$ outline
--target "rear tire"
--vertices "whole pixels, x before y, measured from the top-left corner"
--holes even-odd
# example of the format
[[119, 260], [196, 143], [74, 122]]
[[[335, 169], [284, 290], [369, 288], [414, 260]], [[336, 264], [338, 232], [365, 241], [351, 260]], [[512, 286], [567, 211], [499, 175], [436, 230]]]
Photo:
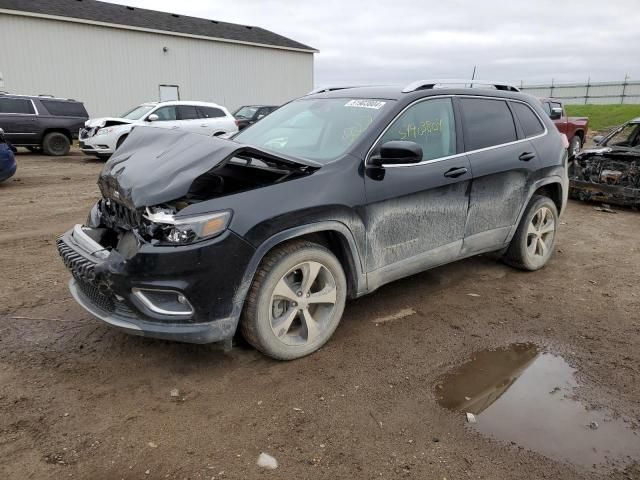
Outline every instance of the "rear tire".
[[269, 356], [279, 360], [292, 360], [308, 355], [321, 348], [332, 335], [339, 323], [343, 313], [346, 300], [347, 286], [345, 275], [338, 259], [327, 249], [317, 244], [305, 241], [295, 241], [275, 249], [264, 258], [255, 276], [247, 296], [240, 324], [242, 335], [254, 348]]
[[557, 227], [559, 222], [557, 209], [555, 204], [549, 197], [535, 195], [530, 202], [521, 220], [517, 230], [509, 246], [504, 258], [505, 262], [513, 266], [524, 270], [533, 271], [543, 268], [551, 257], [555, 249]]
[[52, 132], [45, 135], [42, 143], [42, 147], [45, 154], [51, 156], [63, 156], [68, 154], [70, 150], [70, 142], [68, 138], [65, 134], [58, 132]]

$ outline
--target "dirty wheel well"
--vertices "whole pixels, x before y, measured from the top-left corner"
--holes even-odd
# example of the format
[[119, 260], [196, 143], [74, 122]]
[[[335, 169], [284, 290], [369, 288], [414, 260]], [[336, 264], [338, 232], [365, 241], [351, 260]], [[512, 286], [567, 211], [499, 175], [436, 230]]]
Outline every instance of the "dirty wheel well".
[[580, 130], [577, 130], [574, 135], [580, 138], [581, 139], [581, 143], [584, 143], [585, 138], [584, 137], [584, 131]]
[[272, 248], [278, 248], [290, 242], [304, 240], [321, 245], [330, 250], [337, 258], [340, 262], [347, 279], [347, 296], [350, 298], [354, 297], [357, 291], [357, 270], [354, 263], [355, 260], [352, 255], [348, 242], [341, 233], [332, 230], [328, 230], [301, 235], [279, 244]]
[[558, 213], [560, 213], [562, 206], [562, 186], [558, 183], [552, 183], [543, 186], [539, 188], [534, 192], [533, 196], [538, 195], [545, 196], [549, 198], [553, 201], [556, 206]]

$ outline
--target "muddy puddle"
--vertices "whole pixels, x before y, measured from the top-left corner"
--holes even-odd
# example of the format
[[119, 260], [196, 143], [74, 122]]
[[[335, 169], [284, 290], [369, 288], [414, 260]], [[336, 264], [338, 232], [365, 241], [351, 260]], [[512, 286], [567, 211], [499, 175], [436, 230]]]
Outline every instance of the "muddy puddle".
[[561, 357], [544, 352], [532, 344], [514, 344], [507, 348], [477, 352], [470, 361], [441, 378], [436, 387], [438, 402], [444, 407], [461, 413], [461, 419], [467, 411], [474, 415], [476, 422], [469, 425], [484, 435], [502, 441], [511, 442], [559, 461], [568, 462], [589, 468], [606, 469], [640, 461], [640, 432], [634, 430], [630, 418], [617, 417], [605, 410], [591, 410], [575, 398], [575, 389], [578, 385], [573, 368]]

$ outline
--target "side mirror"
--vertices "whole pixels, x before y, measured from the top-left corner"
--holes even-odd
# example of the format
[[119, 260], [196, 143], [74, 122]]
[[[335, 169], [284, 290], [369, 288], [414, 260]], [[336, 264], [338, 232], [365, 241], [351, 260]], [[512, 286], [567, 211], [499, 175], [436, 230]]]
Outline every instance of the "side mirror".
[[604, 142], [605, 137], [602, 135], [598, 135], [593, 138], [593, 142], [597, 145], [599, 145], [603, 140]]
[[381, 146], [379, 155], [373, 156], [369, 159], [371, 164], [378, 166], [398, 164], [408, 164], [419, 163], [423, 157], [423, 151], [421, 146], [415, 142], [407, 141], [390, 141], [385, 143]]
[[159, 118], [157, 114], [152, 114], [148, 116], [147, 119], [148, 122], [154, 122], [159, 120]]
[[556, 120], [562, 118], [563, 114], [563, 109], [559, 107], [554, 107], [556, 108], [552, 108], [551, 111], [550, 117], [552, 120]]

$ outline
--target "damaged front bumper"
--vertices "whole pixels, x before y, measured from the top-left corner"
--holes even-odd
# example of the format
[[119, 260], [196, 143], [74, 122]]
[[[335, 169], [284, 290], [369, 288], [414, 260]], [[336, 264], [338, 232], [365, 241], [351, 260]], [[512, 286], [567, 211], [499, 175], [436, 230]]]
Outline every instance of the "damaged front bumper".
[[125, 258], [115, 250], [107, 251], [99, 242], [100, 231], [77, 225], [58, 239], [57, 244], [60, 255], [73, 277], [69, 285], [70, 291], [77, 302], [90, 313], [101, 320], [127, 333], [149, 337], [193, 343], [210, 343], [230, 339], [235, 333], [241, 309], [241, 299], [236, 298], [245, 271], [253, 253], [253, 248], [229, 230], [214, 239], [187, 246], [167, 247], [144, 245], [132, 256]]

